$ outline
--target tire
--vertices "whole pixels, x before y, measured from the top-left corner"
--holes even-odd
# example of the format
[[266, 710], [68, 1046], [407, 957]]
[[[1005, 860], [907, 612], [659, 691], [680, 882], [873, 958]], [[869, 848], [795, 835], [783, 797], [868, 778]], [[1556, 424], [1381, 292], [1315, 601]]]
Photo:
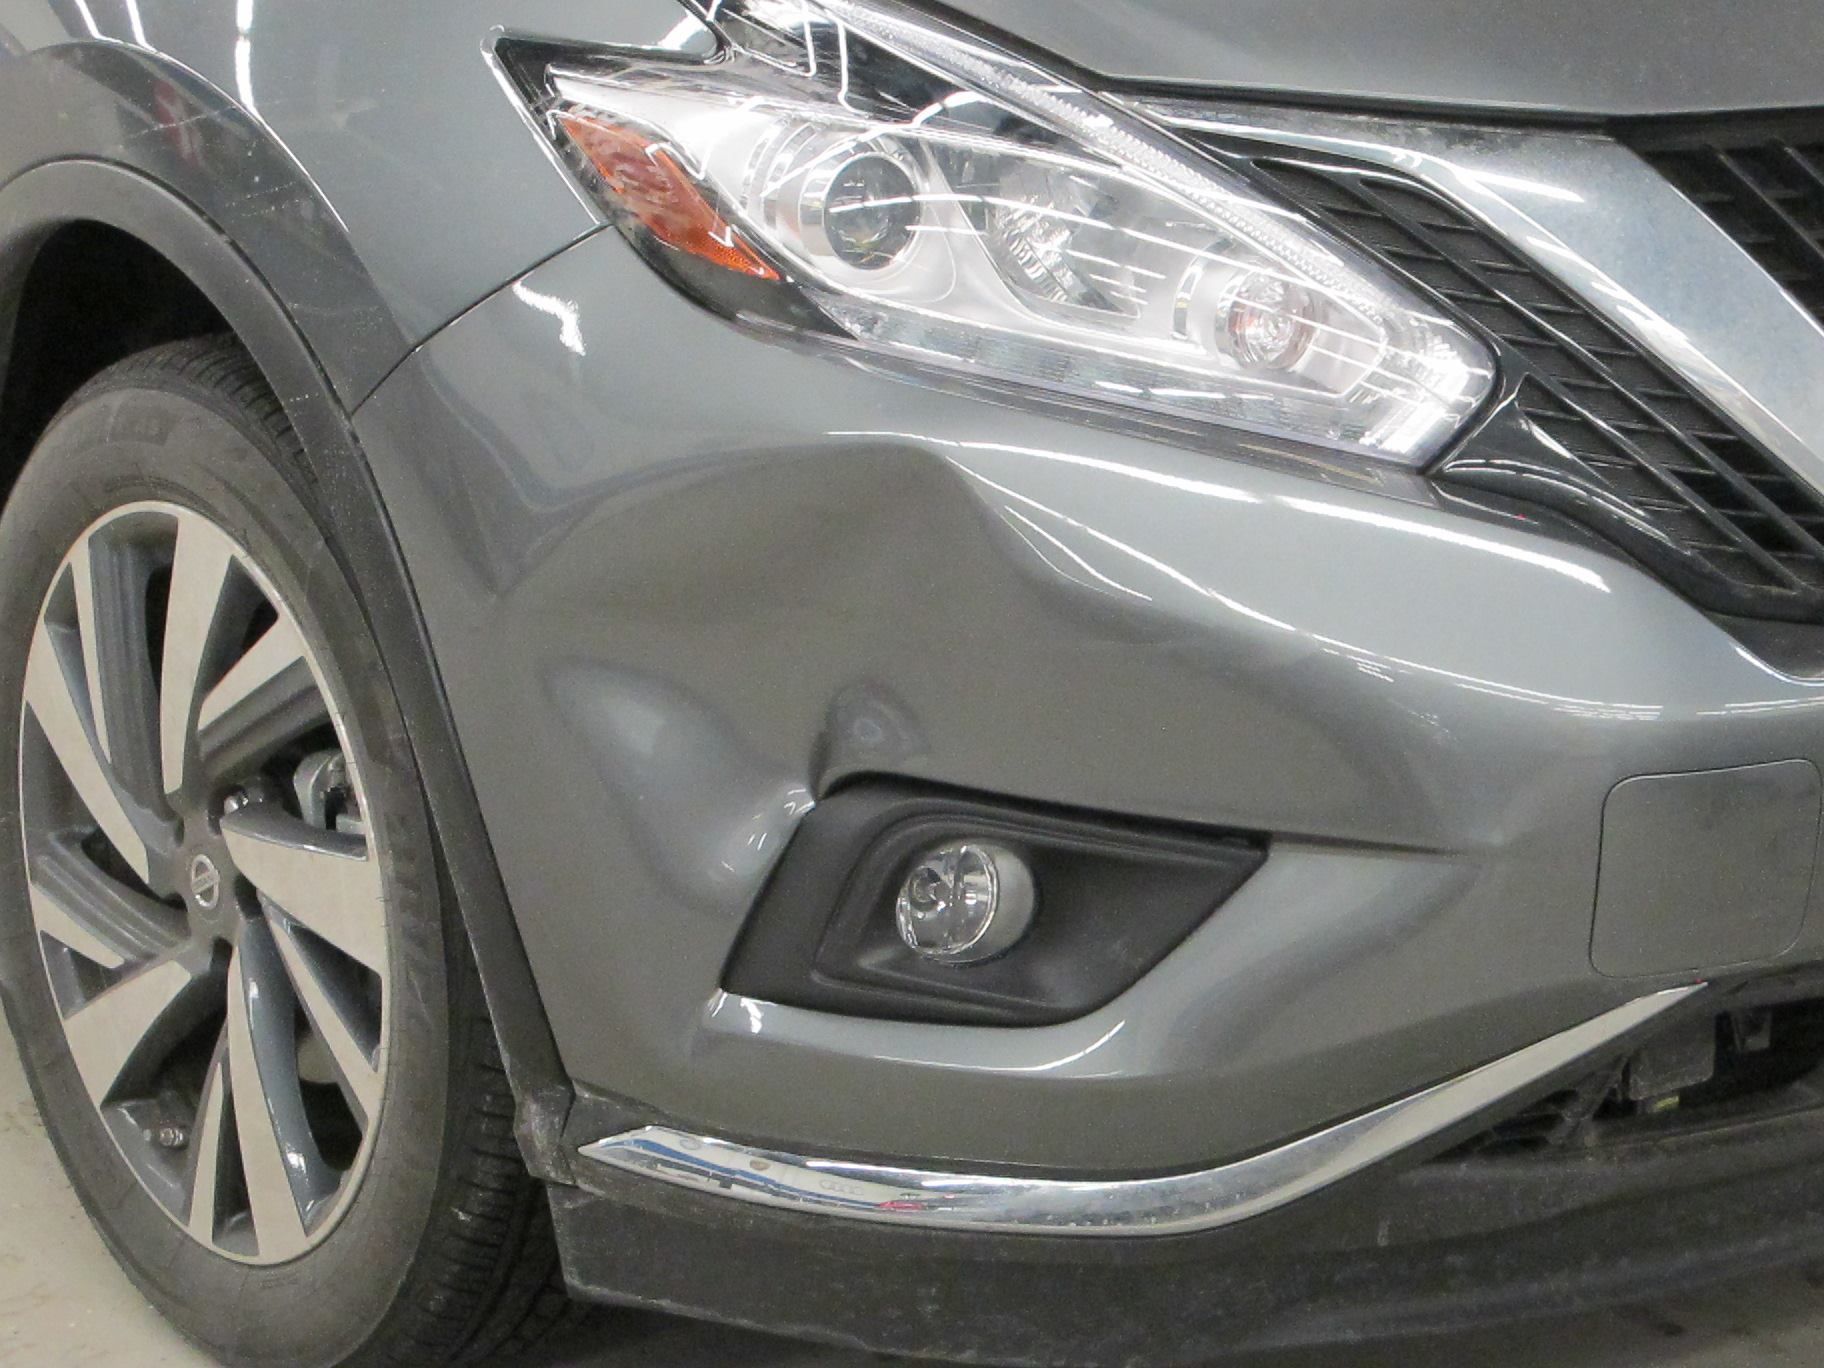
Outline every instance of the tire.
[[[113, 366], [80, 389], [43, 435], [0, 516], [0, 965], [8, 1016], [46, 1127], [89, 1216], [136, 1285], [188, 1338], [227, 1363], [254, 1365], [433, 1365], [519, 1351], [567, 1317], [544, 1194], [523, 1169], [512, 1134], [513, 1104], [462, 927], [440, 880], [441, 861], [400, 712], [329, 528], [315, 509], [299, 442], [252, 361], [230, 338], [205, 338], [153, 348]], [[116, 800], [72, 776], [86, 769], [57, 682], [87, 710], [89, 746], [109, 764]], [[290, 619], [303, 645], [281, 675], [245, 665]], [[196, 569], [211, 546], [230, 560], [219, 581]], [[269, 1137], [292, 1162], [274, 1171], [263, 1145]], [[297, 698], [272, 707], [281, 677]]]

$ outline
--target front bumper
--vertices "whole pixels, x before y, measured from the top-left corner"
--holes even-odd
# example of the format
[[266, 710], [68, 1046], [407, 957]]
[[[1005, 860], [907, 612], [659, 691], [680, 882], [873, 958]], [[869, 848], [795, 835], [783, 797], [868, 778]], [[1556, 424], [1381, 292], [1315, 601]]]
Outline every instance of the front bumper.
[[[420, 597], [477, 792], [566, 1068], [584, 1089], [627, 1101], [626, 1118], [803, 1153], [856, 1153], [961, 1169], [1016, 1165], [1077, 1178], [1209, 1168], [1406, 1095], [1715, 967], [1613, 979], [1590, 963], [1603, 802], [1626, 778], [1802, 759], [1824, 764], [1824, 689], [1775, 671], [1656, 581], [1597, 546], [1449, 512], [1417, 482], [1371, 486], [1321, 465], [1298, 474], [1250, 449], [1191, 450], [904, 379], [743, 333], [679, 300], [612, 233], [593, 237], [486, 301], [419, 350], [356, 416]], [[723, 969], [768, 870], [808, 805], [847, 777], [893, 774], [1060, 806], [1274, 833], [1267, 866], [1135, 988], [1079, 1021], [1020, 1030], [855, 1020], [725, 995]], [[1824, 916], [1812, 914], [1772, 964], [1803, 963], [1824, 952]]]
[[[1487, 1165], [1418, 1164], [1551, 1082], [1535, 1074], [1229, 1209], [1223, 1184], [1616, 1014], [1705, 980], [1750, 977], [1824, 961], [1816, 861], [1824, 686], [1783, 670], [1597, 540], [1528, 519], [1470, 518], [1418, 479], [1270, 449], [1240, 434], [1201, 450], [743, 332], [675, 296], [610, 232], [544, 263], [420, 347], [356, 415], [417, 590], [470, 770], [556, 1042], [581, 1098], [565, 1135], [570, 1154], [607, 1136], [713, 1136], [752, 1171], [811, 1155], [795, 1176], [880, 1177], [916, 1204], [930, 1175], [980, 1194], [1134, 1193], [1214, 1175], [1218, 1219], [1117, 1221], [1093, 1241], [1032, 1234], [1030, 1220], [845, 1222], [684, 1189], [691, 1165], [573, 1163], [577, 1185], [554, 1195], [572, 1283], [583, 1291], [898, 1350], [1015, 1361], [1192, 1360], [1213, 1350], [1404, 1329], [1628, 1292], [1814, 1251], [1824, 1140], [1804, 1116], [1640, 1151]], [[1269, 835], [1266, 865], [1165, 959], [1107, 1006], [1057, 1025], [1017, 1028], [856, 1018], [731, 995], [723, 973], [769, 873], [808, 810], [850, 779], [891, 776], [1035, 804]], [[1647, 208], [1683, 269], [1657, 297], [1624, 221], [1648, 193], [1643, 163], [1603, 138], [1432, 132], [1416, 151], [1313, 116], [1281, 135], [1379, 151], [1555, 262], [1552, 267], [1815, 485], [1824, 469], [1793, 358], [1824, 364], [1824, 334], [1669, 186]], [[1702, 934], [1655, 933], [1654, 906], [1688, 901], [1692, 844], [1732, 829], [1744, 889], [1703, 907]], [[1660, 829], [1646, 776], [1693, 776], [1718, 813]], [[1767, 803], [1772, 841], [1737, 799]], [[1615, 850], [1636, 884], [1617, 895]]]
[[601, 1169], [583, 1187], [556, 1190], [553, 1205], [573, 1291], [609, 1302], [653, 1307], [869, 1349], [959, 1362], [1106, 1368], [1106, 1364], [1193, 1365], [1234, 1353], [1391, 1339], [1576, 1311], [1650, 1297], [1824, 1256], [1824, 1125], [1815, 1109], [1751, 1127], [1725, 1127], [1629, 1147], [1483, 1162], [1444, 1160], [1357, 1179], [1244, 1226], [1179, 1237], [1094, 1241], [898, 1230], [731, 1205], [724, 1199]]
[[584, 1158], [621, 1171], [779, 1209], [913, 1229], [940, 1229], [993, 1233], [1155, 1238], [1217, 1229], [1256, 1219], [1462, 1128], [1464, 1121], [1508, 1105], [1598, 1051], [1611, 1051], [1704, 989], [1694, 986], [1649, 995], [1487, 1065], [1283, 1145], [1212, 1168], [1134, 1179], [1074, 1180], [1006, 1174], [950, 1173], [774, 1152], [650, 1126], [597, 1140], [582, 1148]]

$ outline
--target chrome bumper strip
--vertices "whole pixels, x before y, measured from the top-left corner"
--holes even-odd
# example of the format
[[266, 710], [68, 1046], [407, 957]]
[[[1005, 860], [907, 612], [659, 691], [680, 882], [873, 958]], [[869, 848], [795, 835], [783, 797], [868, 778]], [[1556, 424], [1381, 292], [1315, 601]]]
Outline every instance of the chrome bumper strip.
[[581, 1148], [583, 1156], [622, 1170], [752, 1203], [805, 1212], [914, 1227], [992, 1232], [1106, 1236], [1149, 1236], [1187, 1233], [1230, 1225], [1274, 1210], [1404, 1150], [1599, 1049], [1701, 990], [1701, 984], [1651, 994], [1443, 1083], [1268, 1151], [1215, 1168], [1175, 1175], [1116, 1181], [1061, 1180], [919, 1170], [792, 1155], [652, 1126], [603, 1139]]

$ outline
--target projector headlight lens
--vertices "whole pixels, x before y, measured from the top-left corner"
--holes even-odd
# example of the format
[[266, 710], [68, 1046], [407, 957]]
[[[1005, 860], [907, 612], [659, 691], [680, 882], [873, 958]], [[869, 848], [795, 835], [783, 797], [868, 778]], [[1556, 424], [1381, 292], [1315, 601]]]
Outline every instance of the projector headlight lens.
[[820, 223], [831, 254], [847, 265], [868, 270], [884, 269], [909, 251], [923, 217], [913, 168], [885, 152], [864, 150], [839, 162], [827, 177], [820, 173], [807, 186], [803, 202], [806, 220]]

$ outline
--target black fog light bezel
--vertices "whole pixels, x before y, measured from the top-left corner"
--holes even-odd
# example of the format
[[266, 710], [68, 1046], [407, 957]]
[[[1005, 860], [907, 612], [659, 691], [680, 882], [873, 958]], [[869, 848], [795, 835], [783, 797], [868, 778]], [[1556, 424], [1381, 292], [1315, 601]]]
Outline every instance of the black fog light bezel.
[[[724, 975], [724, 988], [740, 996], [854, 1016], [921, 1022], [1036, 1026], [1072, 1020], [1098, 1009], [1132, 986], [1234, 894], [1267, 859], [1266, 837], [1058, 810], [896, 781], [870, 780], [851, 783], [820, 801], [802, 822], [758, 901]], [[927, 850], [954, 841], [986, 841], [1010, 849], [1031, 866], [1039, 900], [1030, 930], [1013, 948], [986, 962], [954, 965], [919, 954], [901, 940], [893, 914], [898, 891], [913, 863]]]

